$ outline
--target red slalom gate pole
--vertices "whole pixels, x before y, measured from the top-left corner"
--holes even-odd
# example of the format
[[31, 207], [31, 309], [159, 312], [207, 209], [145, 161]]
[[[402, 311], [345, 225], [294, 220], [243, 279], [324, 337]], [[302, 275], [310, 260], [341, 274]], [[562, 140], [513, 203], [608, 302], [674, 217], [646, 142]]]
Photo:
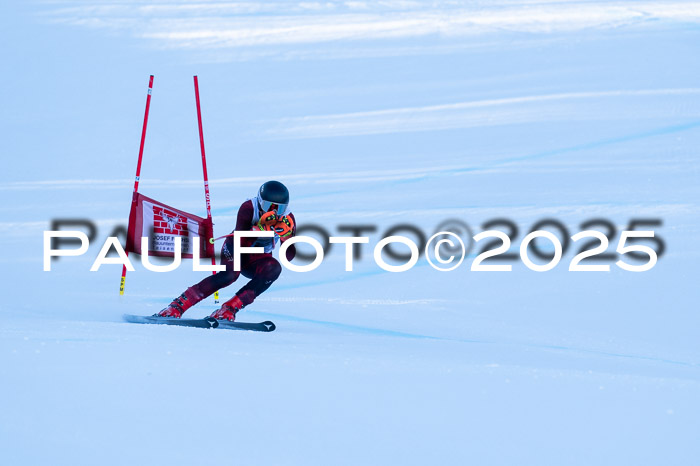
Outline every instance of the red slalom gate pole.
[[[212, 226], [211, 238], [207, 238], [207, 241], [212, 242], [213, 238], [213, 224], [212, 220], [210, 196], [205, 150], [201, 112], [200, 98], [199, 93], [198, 78], [195, 74], [194, 79], [194, 85], [196, 104], [200, 145], [201, 150], [203, 173], [207, 218]], [[217, 290], [214, 294], [215, 303], [219, 303], [219, 294]], [[216, 260], [214, 255], [212, 258], [212, 265], [216, 265]], [[216, 274], [215, 270], [212, 274]]]
[[[137, 166], [134, 187], [134, 194], [138, 193], [138, 188], [140, 179], [140, 175], [143, 153], [148, 120], [154, 77], [153, 75], [150, 75], [143, 125], [141, 138]], [[124, 295], [125, 281], [127, 269], [125, 264], [122, 271], [120, 286], [120, 296]], [[135, 197], [132, 197], [132, 204], [135, 200]], [[128, 251], [125, 252], [128, 258]]]

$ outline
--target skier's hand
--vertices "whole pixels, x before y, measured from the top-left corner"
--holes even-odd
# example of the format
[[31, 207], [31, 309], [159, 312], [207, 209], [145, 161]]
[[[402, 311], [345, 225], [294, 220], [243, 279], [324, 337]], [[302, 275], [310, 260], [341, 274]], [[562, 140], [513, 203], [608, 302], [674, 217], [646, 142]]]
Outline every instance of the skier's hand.
[[275, 211], [269, 211], [261, 216], [259, 222], [255, 225], [254, 229], [257, 229], [261, 231], [273, 231], [276, 224], [279, 220]]
[[293, 236], [294, 228], [294, 222], [292, 218], [288, 216], [284, 216], [278, 220], [274, 228], [275, 233], [279, 236], [281, 241], [283, 242]]

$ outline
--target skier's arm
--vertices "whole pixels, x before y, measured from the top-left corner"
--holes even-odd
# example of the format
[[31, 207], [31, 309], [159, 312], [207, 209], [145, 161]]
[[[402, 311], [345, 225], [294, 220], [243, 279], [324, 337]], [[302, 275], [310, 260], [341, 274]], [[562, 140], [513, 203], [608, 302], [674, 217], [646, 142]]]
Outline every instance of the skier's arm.
[[[252, 201], [248, 200], [241, 205], [238, 212], [236, 224], [234, 231], [250, 231], [250, 226], [253, 221], [254, 207]], [[241, 246], [248, 247], [252, 245], [255, 242], [256, 238], [249, 237], [247, 238], [241, 238]]]

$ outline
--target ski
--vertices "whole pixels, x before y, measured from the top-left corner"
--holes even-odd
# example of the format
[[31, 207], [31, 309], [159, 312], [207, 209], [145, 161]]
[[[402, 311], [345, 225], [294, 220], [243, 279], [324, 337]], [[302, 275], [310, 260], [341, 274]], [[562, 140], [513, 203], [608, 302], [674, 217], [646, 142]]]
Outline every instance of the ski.
[[225, 320], [217, 320], [218, 324], [218, 328], [229, 329], [249, 330], [253, 331], [270, 332], [274, 331], [276, 328], [275, 324], [271, 321], [266, 321], [257, 323], [245, 322], [233, 322]]
[[274, 323], [270, 321], [266, 321], [257, 323], [243, 322], [232, 322], [224, 320], [218, 320], [210, 317], [199, 319], [180, 319], [171, 317], [149, 316], [144, 316], [124, 314], [123, 319], [128, 323], [171, 325], [201, 328], [214, 328], [238, 330], [245, 330], [266, 332], [270, 332], [274, 331], [276, 327]]

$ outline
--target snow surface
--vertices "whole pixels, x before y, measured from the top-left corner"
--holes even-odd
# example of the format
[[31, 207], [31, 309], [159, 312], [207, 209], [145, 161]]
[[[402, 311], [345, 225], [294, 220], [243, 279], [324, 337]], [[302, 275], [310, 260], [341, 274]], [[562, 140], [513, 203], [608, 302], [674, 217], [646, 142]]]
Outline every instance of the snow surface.
[[[0, 220], [3, 297], [0, 307], [0, 464], [170, 464], [313, 465], [345, 464], [692, 465], [700, 458], [700, 318], [698, 314], [700, 86], [700, 2], [566, 1], [212, 3], [73, 1], [7, 3], [2, 12], [2, 160]], [[151, 314], [205, 274], [192, 272], [188, 261], [174, 273], [129, 272], [123, 299], [117, 294], [121, 266], [105, 265], [96, 274], [87, 271], [107, 236], [127, 219], [149, 73], [155, 80], [140, 192], [184, 210], [205, 215], [192, 80], [199, 74], [216, 235], [230, 232], [238, 205], [266, 179], [279, 179], [291, 187], [297, 222], [322, 224], [336, 235], [341, 224], [372, 224], [378, 227], [352, 273], [343, 271], [343, 251], [336, 247], [316, 272], [287, 272], [240, 317], [245, 321], [275, 320], [278, 330], [270, 334], [123, 324], [122, 313]], [[585, 220], [604, 217], [623, 230], [632, 218], [659, 218], [666, 252], [650, 272], [573, 273], [566, 270], [578, 244], [552, 272], [536, 273], [514, 260], [512, 272], [470, 272], [474, 252], [455, 272], [437, 273], [423, 259], [409, 273], [384, 273], [371, 259], [370, 248], [393, 224], [414, 223], [429, 233], [450, 217], [465, 220], [477, 234], [491, 218], [511, 218], [522, 230], [512, 249], [537, 220], [555, 217], [574, 235]], [[54, 260], [51, 272], [42, 272], [42, 235], [54, 218], [96, 221], [98, 233], [85, 257]], [[187, 313], [204, 317], [217, 307], [211, 298]], [[225, 299], [237, 290], [239, 283], [222, 292]]]

